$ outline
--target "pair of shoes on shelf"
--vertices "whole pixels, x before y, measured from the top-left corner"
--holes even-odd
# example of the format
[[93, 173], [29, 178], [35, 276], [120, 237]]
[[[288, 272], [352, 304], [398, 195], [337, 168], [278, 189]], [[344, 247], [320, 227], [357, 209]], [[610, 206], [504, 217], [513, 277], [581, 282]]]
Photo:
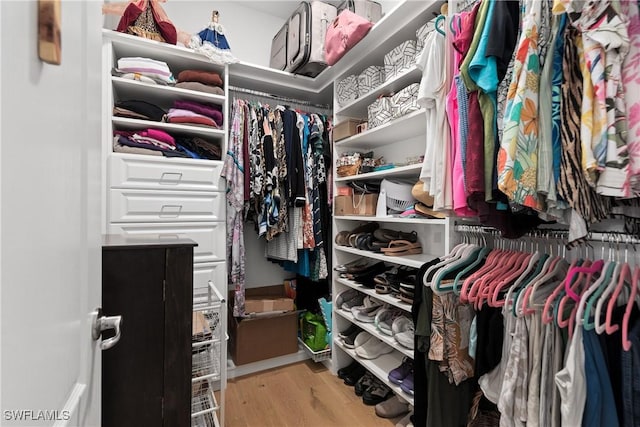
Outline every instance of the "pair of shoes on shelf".
[[355, 339], [360, 332], [362, 332], [361, 328], [354, 324], [352, 324], [344, 331], [339, 333], [338, 336], [342, 341], [344, 346], [350, 349], [354, 349], [355, 345]]
[[382, 228], [377, 228], [373, 233], [373, 235], [377, 241], [388, 244], [390, 242], [394, 240], [406, 240], [412, 243], [416, 243], [418, 239], [416, 231], [406, 232]]
[[360, 378], [365, 374], [366, 370], [361, 364], [354, 360], [351, 364], [344, 368], [338, 369], [338, 377], [342, 379], [346, 385], [353, 386], [357, 383]]
[[376, 293], [383, 294], [400, 294], [400, 286], [401, 282], [410, 282], [412, 279], [415, 280], [415, 274], [417, 269], [405, 266], [398, 266], [376, 276], [374, 279]]
[[414, 295], [415, 291], [416, 283], [416, 276], [413, 274], [409, 275], [401, 281], [399, 285], [400, 289], [398, 296], [400, 300], [409, 304], [413, 304]]
[[417, 254], [422, 254], [422, 248], [420, 242], [413, 242], [406, 240], [391, 240], [386, 247], [382, 247], [381, 250], [384, 255], [391, 256], [401, 256]]
[[351, 308], [362, 305], [364, 300], [365, 294], [362, 293], [354, 289], [350, 288], [341, 292], [336, 296], [335, 303], [337, 308], [348, 311], [351, 311]]
[[392, 390], [388, 386], [378, 379], [374, 377], [372, 384], [363, 392], [362, 396], [363, 404], [371, 406], [376, 405], [390, 398], [393, 394]]
[[410, 405], [400, 397], [398, 395], [394, 395], [383, 402], [379, 403], [375, 406], [375, 412], [378, 417], [385, 418], [395, 418], [406, 414], [410, 412]]
[[365, 331], [363, 331], [356, 336], [354, 343], [354, 350], [358, 356], [364, 359], [374, 359], [382, 355], [387, 354], [393, 351], [392, 347], [388, 345], [378, 338]]
[[338, 265], [333, 269], [340, 273], [352, 273], [350, 274], [358, 273], [365, 270], [369, 265], [369, 261], [365, 258], [358, 258], [354, 260], [344, 264]]
[[336, 234], [335, 239], [335, 243], [340, 246], [347, 246], [356, 247], [356, 240], [358, 235], [366, 234], [370, 234], [374, 232], [380, 225], [376, 222], [368, 222], [361, 225], [350, 231], [341, 231]]
[[351, 308], [351, 312], [355, 319], [361, 322], [366, 323], [373, 323], [376, 315], [381, 310], [386, 307], [384, 306], [386, 305], [368, 295], [363, 298], [363, 304], [359, 306], [355, 306]]
[[402, 310], [395, 308], [388, 308], [381, 309], [376, 315], [374, 321], [375, 325], [379, 331], [386, 335], [393, 336], [392, 325], [394, 320], [399, 317], [404, 315], [404, 312]]
[[396, 341], [401, 345], [406, 348], [410, 349], [414, 349], [414, 332], [415, 328], [412, 319], [406, 316], [399, 316], [393, 320], [393, 322], [391, 326], [392, 334]]
[[377, 379], [371, 372], [367, 371], [358, 381], [355, 385], [354, 391], [357, 396], [361, 397], [368, 388], [372, 386]]
[[414, 393], [414, 376], [413, 378], [414, 368], [413, 362], [410, 358], [406, 357], [402, 361], [401, 365], [389, 372], [388, 377], [389, 381], [394, 384], [400, 385], [401, 389], [408, 394], [413, 395]]
[[356, 282], [366, 287], [371, 288], [375, 288], [375, 277], [387, 271], [392, 267], [386, 265], [384, 262], [380, 261], [370, 266], [365, 270], [361, 272], [347, 276], [347, 277]]

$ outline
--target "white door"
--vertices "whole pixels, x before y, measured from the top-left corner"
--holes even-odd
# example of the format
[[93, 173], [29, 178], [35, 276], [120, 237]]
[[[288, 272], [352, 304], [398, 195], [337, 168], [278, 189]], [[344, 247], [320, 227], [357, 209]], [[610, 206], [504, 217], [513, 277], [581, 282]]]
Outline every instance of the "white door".
[[37, 46], [37, 0], [22, 1], [0, 1], [0, 252], [1, 310], [0, 359], [1, 366], [0, 425], [25, 425], [32, 426], [65, 425], [100, 426], [100, 354], [98, 343], [90, 338], [90, 314], [100, 304], [101, 284], [100, 207], [100, 93], [101, 2], [61, 0], [61, 30], [62, 61], [60, 66], [45, 64], [38, 59]]

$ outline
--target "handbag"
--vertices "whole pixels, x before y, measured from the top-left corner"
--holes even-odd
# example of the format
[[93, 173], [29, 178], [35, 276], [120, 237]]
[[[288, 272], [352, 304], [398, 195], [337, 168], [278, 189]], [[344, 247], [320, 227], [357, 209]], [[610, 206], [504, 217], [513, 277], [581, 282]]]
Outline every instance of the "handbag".
[[366, 35], [373, 25], [373, 23], [362, 17], [348, 10], [343, 10], [328, 27], [325, 39], [325, 58], [328, 65], [334, 65], [348, 51], [354, 46]]

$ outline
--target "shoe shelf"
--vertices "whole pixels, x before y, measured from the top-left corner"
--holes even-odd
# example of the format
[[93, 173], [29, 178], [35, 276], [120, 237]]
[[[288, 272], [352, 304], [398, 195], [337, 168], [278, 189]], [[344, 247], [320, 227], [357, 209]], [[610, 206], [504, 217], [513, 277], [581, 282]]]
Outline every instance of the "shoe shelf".
[[425, 225], [446, 225], [446, 219], [416, 218], [409, 218], [389, 216], [384, 217], [370, 216], [360, 216], [352, 215], [350, 216], [334, 216], [334, 219], [338, 220], [355, 221], [373, 221], [381, 223], [395, 223]]
[[[410, 313], [411, 309], [411, 305], [402, 301], [395, 297], [390, 294], [379, 294], [373, 289], [364, 286], [354, 281], [342, 278], [337, 278], [336, 280], [337, 282], [354, 289], [360, 292], [370, 296], [386, 304], [388, 304], [401, 309]], [[336, 309], [337, 312], [343, 311], [345, 310]]]
[[[378, 171], [374, 172], [358, 174], [350, 176], [337, 178], [334, 180], [336, 183], [354, 181], [358, 180], [379, 179], [387, 177], [394, 177], [398, 178], [405, 177], [416, 177], [422, 168], [422, 163], [418, 163]], [[154, 123], [153, 121], [148, 123]]]
[[385, 384], [390, 387], [393, 392], [401, 397], [413, 406], [414, 402], [413, 396], [406, 393], [399, 386], [392, 383], [388, 380], [388, 375], [390, 371], [401, 365], [404, 355], [396, 350], [392, 352], [381, 356], [375, 359], [363, 359], [358, 356], [354, 350], [346, 348], [342, 342], [336, 338], [334, 340], [334, 345], [346, 353], [352, 358], [357, 361], [370, 372]]
[[368, 106], [376, 100], [381, 95], [388, 95], [398, 91], [413, 83], [418, 83], [422, 77], [422, 72], [415, 64], [410, 67], [402, 71], [391, 79], [386, 81], [376, 88], [350, 102], [337, 110], [336, 114], [349, 117], [367, 117], [368, 111]]
[[422, 254], [399, 256], [390, 256], [379, 253], [357, 249], [352, 247], [334, 245], [336, 251], [349, 253], [368, 258], [375, 259], [399, 265], [404, 265], [410, 267], [419, 268], [424, 264], [438, 257], [437, 255], [428, 254], [422, 253]]
[[367, 150], [416, 137], [424, 134], [426, 130], [426, 125], [425, 110], [421, 109], [400, 117], [382, 125], [367, 130], [336, 142], [335, 147], [341, 149], [355, 148]]
[[357, 320], [352, 313], [342, 309], [337, 309], [335, 313], [363, 329], [363, 330], [380, 339], [387, 345], [399, 351], [413, 360], [413, 350], [400, 345], [394, 338], [379, 331], [374, 323], [367, 323]]

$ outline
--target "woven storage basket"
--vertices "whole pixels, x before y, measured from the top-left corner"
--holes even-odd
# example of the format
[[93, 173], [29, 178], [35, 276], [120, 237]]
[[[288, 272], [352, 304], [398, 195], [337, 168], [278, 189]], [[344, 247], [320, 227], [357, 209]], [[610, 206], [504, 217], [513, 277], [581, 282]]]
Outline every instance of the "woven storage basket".
[[362, 158], [360, 153], [355, 153], [351, 154], [347, 154], [340, 156], [337, 160], [337, 165], [336, 172], [339, 177], [343, 177], [356, 175], [360, 172], [360, 168], [362, 164]]
[[336, 92], [338, 104], [342, 106], [357, 99], [359, 94], [358, 76], [354, 75], [350, 75], [339, 81], [336, 86]]
[[382, 125], [391, 121], [393, 117], [392, 105], [391, 97], [380, 97], [373, 102], [368, 108], [368, 128], [370, 129]]
[[384, 69], [386, 82], [408, 69], [416, 63], [416, 57], [417, 53], [415, 40], [407, 40], [392, 50], [384, 56]]
[[418, 111], [420, 107], [417, 102], [417, 99], [419, 87], [419, 83], [414, 83], [402, 89], [392, 96], [392, 113], [394, 119], [414, 111]]
[[366, 94], [380, 86], [385, 80], [384, 73], [384, 67], [382, 66], [373, 65], [364, 69], [358, 76], [358, 93], [360, 97]]

